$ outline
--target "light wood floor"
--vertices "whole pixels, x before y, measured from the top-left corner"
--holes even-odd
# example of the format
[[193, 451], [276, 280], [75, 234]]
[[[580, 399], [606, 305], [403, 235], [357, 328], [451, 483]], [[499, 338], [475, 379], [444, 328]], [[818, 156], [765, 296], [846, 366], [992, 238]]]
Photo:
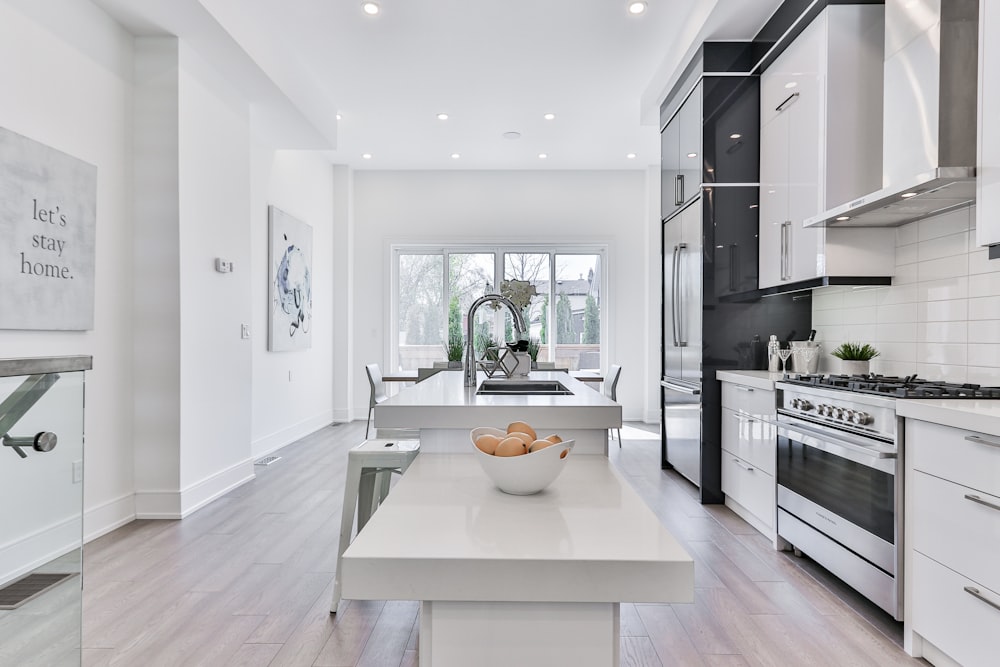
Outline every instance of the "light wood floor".
[[[417, 602], [345, 602], [338, 617], [329, 615], [347, 449], [364, 439], [363, 422], [324, 429], [278, 452], [282, 459], [269, 467], [257, 467], [257, 478], [181, 521], [136, 521], [87, 545], [84, 554], [84, 665], [339, 666], [416, 666]], [[623, 428], [624, 448], [612, 445], [611, 458], [672, 533], [685, 544], [696, 560], [696, 602], [682, 605], [622, 604], [622, 664], [632, 666], [684, 665], [901, 665], [926, 663], [908, 658], [898, 646], [900, 628], [809, 561], [771, 550], [769, 542], [723, 506], [700, 506], [689, 482], [659, 469], [659, 439], [641, 428]]]

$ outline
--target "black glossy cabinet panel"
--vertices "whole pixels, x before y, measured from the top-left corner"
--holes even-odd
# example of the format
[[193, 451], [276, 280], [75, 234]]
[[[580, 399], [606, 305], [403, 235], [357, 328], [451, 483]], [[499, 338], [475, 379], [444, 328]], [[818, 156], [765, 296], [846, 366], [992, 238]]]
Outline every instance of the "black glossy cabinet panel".
[[757, 207], [759, 196], [759, 187], [705, 187], [704, 192], [704, 213], [707, 219], [705, 246], [710, 249], [712, 275], [714, 279], [712, 291], [718, 297], [729, 297], [757, 290], [759, 265], [758, 258], [758, 224]]

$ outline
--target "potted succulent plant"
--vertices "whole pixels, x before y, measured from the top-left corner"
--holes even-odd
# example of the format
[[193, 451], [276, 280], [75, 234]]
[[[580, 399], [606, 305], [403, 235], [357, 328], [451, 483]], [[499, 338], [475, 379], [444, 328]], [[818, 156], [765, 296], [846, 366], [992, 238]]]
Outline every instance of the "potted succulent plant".
[[461, 368], [464, 349], [462, 338], [452, 336], [449, 340], [445, 347], [449, 368]]
[[540, 347], [540, 341], [536, 338], [529, 338], [528, 342], [527, 351], [531, 359], [531, 366], [533, 370], [537, 368], [537, 358]]
[[857, 375], [865, 375], [869, 373], [870, 367], [870, 360], [880, 355], [879, 351], [871, 345], [851, 342], [844, 342], [830, 353], [841, 360], [841, 371], [846, 374]]

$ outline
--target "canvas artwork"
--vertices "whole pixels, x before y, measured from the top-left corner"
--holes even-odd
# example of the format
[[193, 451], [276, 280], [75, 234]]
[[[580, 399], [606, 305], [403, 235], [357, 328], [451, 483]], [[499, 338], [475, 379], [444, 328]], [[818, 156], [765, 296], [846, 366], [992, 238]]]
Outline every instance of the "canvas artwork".
[[312, 308], [312, 227], [273, 206], [269, 206], [270, 259], [269, 263], [271, 286], [268, 350], [273, 351], [285, 351], [311, 348]]
[[0, 286], [0, 329], [47, 330], [88, 330], [94, 328], [94, 296], [96, 227], [97, 167], [12, 131], [0, 128]]

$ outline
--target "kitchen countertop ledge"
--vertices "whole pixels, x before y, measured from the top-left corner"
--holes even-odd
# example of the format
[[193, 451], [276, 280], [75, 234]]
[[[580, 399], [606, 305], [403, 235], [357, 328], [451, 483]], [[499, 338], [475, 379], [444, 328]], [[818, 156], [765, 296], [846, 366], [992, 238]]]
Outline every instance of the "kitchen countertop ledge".
[[772, 373], [768, 371], [750, 370], [717, 370], [716, 377], [719, 381], [739, 384], [763, 390], [773, 391], [775, 389], [774, 382], [781, 381], [784, 377], [784, 372]]
[[1000, 400], [978, 400], [968, 399], [964, 400], [946, 399], [897, 399], [896, 404], [896, 412], [899, 416], [985, 434], [1000, 437]]

